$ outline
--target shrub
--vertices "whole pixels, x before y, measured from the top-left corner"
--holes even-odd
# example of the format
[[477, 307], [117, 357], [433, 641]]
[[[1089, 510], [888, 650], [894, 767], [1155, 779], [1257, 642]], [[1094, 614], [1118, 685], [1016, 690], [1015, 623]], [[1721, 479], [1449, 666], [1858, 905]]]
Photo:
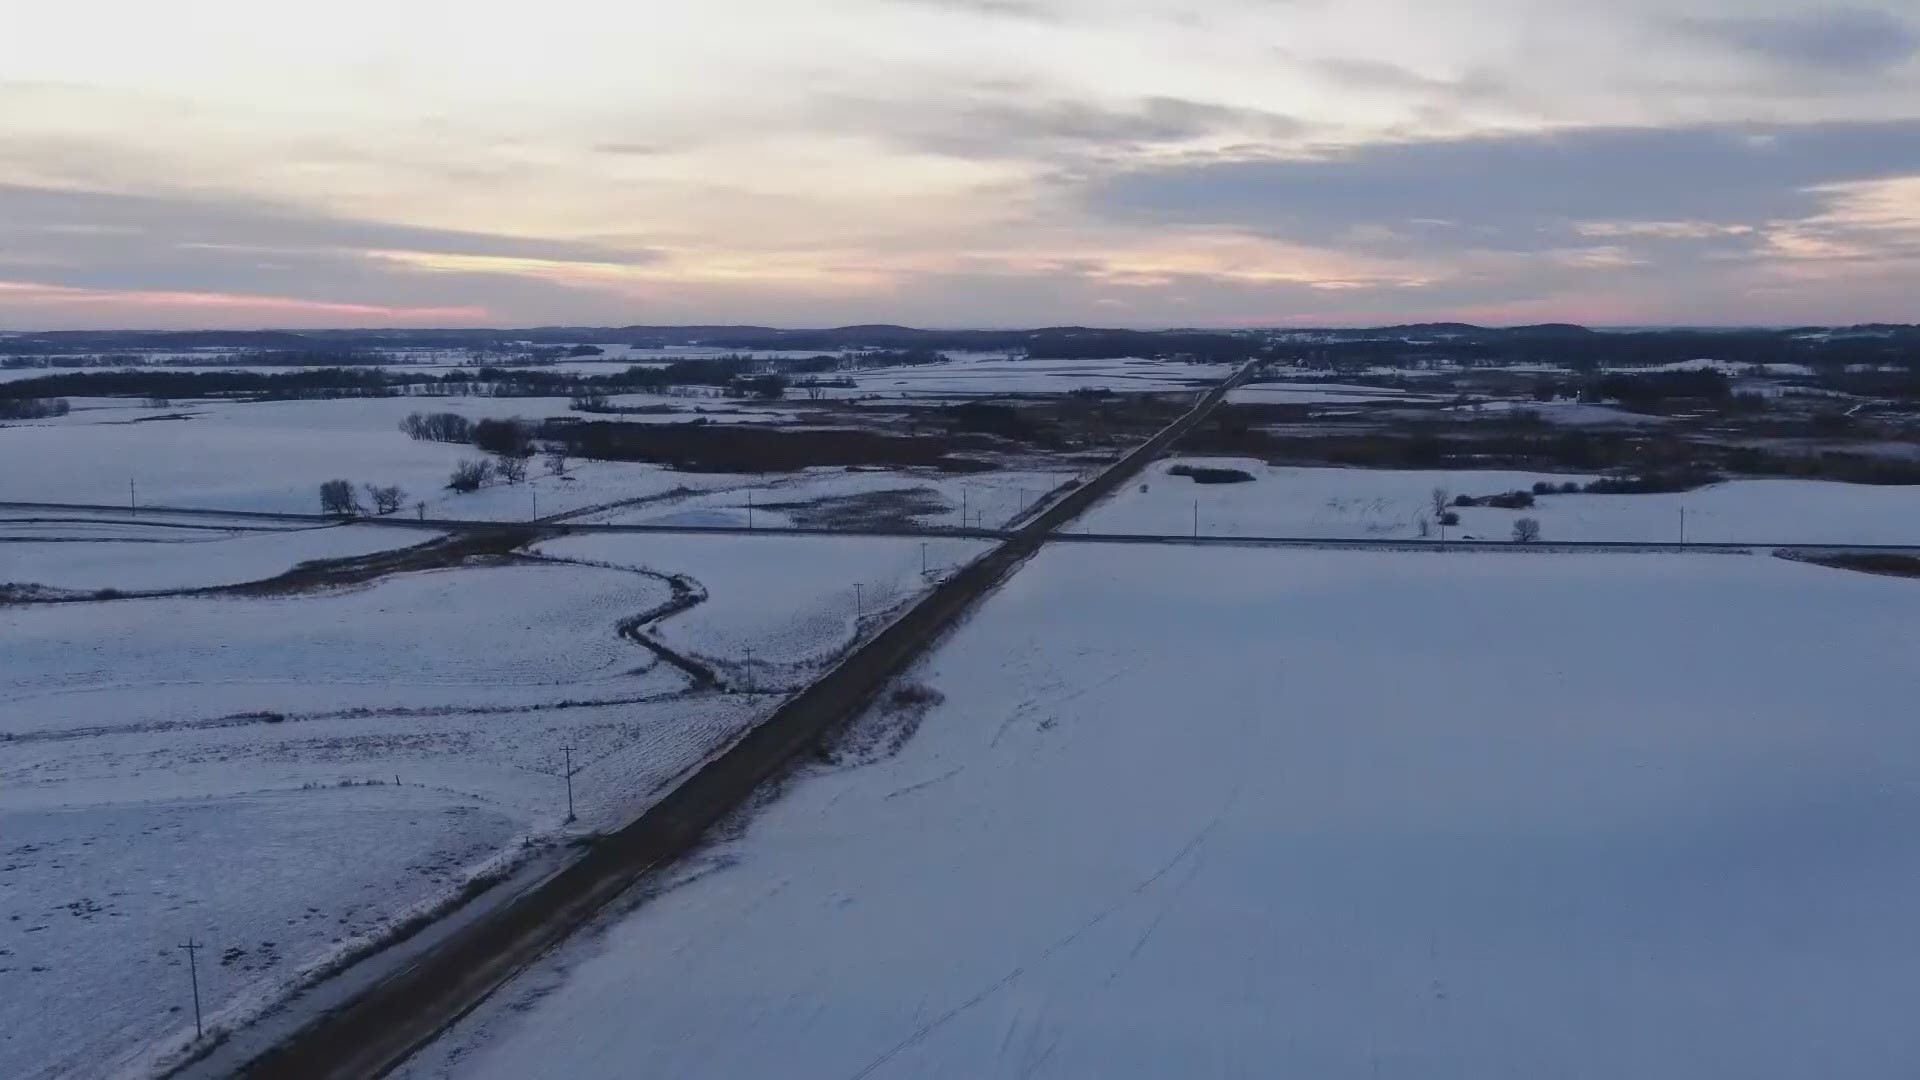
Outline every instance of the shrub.
[[1200, 484], [1224, 484], [1251, 482], [1255, 479], [1251, 474], [1238, 469], [1182, 465], [1172, 466], [1168, 471], [1170, 475], [1187, 477]]
[[1439, 516], [1438, 521], [1440, 525], [1450, 527], [1458, 526], [1460, 523], [1460, 516], [1457, 512], [1447, 511]]
[[485, 485], [493, 476], [493, 467], [491, 462], [483, 460], [464, 460], [457, 465], [450, 477], [447, 487], [455, 491], [464, 493], [474, 491]]
[[398, 485], [380, 486], [370, 483], [366, 485], [366, 490], [377, 514], [384, 515], [396, 512], [404, 502], [406, 494]]
[[527, 470], [527, 458], [523, 456], [509, 455], [504, 454], [497, 457], [494, 466], [494, 473], [509, 484], [518, 484], [526, 478]]
[[341, 516], [351, 516], [361, 512], [354, 486], [349, 480], [335, 479], [321, 483], [319, 493], [322, 513]]
[[887, 697], [887, 709], [894, 711], [937, 705], [945, 700], [943, 693], [922, 683], [899, 684]]
[[444, 412], [425, 414], [416, 412], [411, 414], [400, 423], [401, 430], [415, 440], [460, 443], [469, 442], [472, 436], [472, 424], [465, 418], [456, 413]]
[[1483, 502], [1486, 506], [1502, 509], [1529, 509], [1535, 505], [1535, 497], [1531, 492], [1515, 490], [1502, 494], [1487, 497]]
[[518, 419], [483, 419], [472, 426], [471, 439], [474, 446], [484, 452], [497, 455], [516, 457], [530, 456], [533, 450], [533, 431], [529, 425]]

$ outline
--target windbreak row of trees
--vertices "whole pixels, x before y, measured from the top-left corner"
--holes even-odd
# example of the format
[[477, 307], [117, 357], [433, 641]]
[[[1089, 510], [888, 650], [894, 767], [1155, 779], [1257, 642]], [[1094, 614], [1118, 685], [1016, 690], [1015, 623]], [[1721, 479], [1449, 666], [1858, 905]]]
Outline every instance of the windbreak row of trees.
[[564, 397], [659, 392], [678, 387], [710, 387], [735, 396], [781, 398], [795, 378], [874, 367], [942, 362], [941, 354], [902, 351], [770, 360], [745, 355], [690, 359], [659, 366], [631, 366], [623, 370], [599, 374], [488, 366], [436, 372], [392, 372], [371, 361], [353, 366], [301, 367], [279, 372], [237, 370], [179, 371], [157, 366], [131, 370], [76, 370], [0, 384], [0, 400], [62, 396], [184, 398], [315, 399], [351, 397], [441, 396]]

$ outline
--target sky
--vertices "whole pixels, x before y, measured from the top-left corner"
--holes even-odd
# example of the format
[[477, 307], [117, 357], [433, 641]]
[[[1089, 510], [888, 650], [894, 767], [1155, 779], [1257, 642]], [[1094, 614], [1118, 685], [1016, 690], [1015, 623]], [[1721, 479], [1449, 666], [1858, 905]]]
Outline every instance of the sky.
[[752, 323], [797, 327], [886, 321], [936, 327], [1353, 325], [1439, 319], [1508, 323], [1748, 325], [1920, 321], [1920, 0], [1834, 5], [1784, 0], [1192, 0], [330, 0], [64, 0], [10, 10], [0, 42], [0, 329]]

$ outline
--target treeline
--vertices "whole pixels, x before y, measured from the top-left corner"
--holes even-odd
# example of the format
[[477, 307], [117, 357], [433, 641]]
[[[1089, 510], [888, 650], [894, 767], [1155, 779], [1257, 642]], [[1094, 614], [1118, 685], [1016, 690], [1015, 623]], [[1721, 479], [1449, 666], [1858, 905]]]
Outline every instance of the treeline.
[[1185, 439], [1180, 448], [1191, 453], [1254, 457], [1279, 465], [1322, 465], [1414, 469], [1508, 469], [1609, 474], [1610, 480], [1587, 489], [1603, 494], [1687, 490], [1726, 475], [1817, 479], [1876, 485], [1920, 485], [1920, 462], [1842, 451], [1808, 453], [1750, 445], [1731, 446], [1677, 437], [1574, 430], [1521, 430], [1444, 435], [1445, 427], [1386, 433], [1350, 433], [1327, 435], [1278, 434], [1253, 424], [1230, 405]]
[[1387, 337], [1353, 340], [1277, 342], [1261, 355], [1283, 362], [1338, 371], [1375, 367], [1502, 366], [1531, 363], [1548, 363], [1587, 373], [1609, 368], [1649, 367], [1707, 359], [1737, 365], [1800, 364], [1825, 374], [1839, 374], [1850, 366], [1897, 366], [1920, 371], [1920, 328], [1893, 328], [1877, 334], [1814, 336], [1784, 331], [1654, 331], [1614, 333], [1538, 334], [1510, 332], [1484, 337], [1436, 337], [1431, 339]]
[[994, 465], [953, 455], [955, 445], [945, 437], [887, 435], [863, 429], [784, 429], [742, 425], [710, 425], [698, 421], [680, 424], [649, 424], [561, 419], [546, 421], [532, 432], [540, 440], [577, 457], [605, 460], [645, 462], [693, 472], [791, 472], [810, 467], [851, 466], [933, 467], [956, 472], [986, 471]]
[[700, 386], [738, 390], [737, 396], [781, 397], [793, 377], [873, 367], [942, 362], [942, 354], [905, 351], [773, 360], [742, 355], [688, 359], [661, 366], [630, 366], [621, 371], [593, 374], [499, 366], [453, 369], [442, 372], [394, 372], [372, 359], [354, 366], [306, 367], [291, 365], [286, 372], [241, 370], [177, 371], [158, 364], [129, 370], [78, 370], [0, 383], [0, 398], [75, 396], [177, 398], [245, 397], [259, 399], [425, 396], [567, 397], [667, 391], [671, 387]]

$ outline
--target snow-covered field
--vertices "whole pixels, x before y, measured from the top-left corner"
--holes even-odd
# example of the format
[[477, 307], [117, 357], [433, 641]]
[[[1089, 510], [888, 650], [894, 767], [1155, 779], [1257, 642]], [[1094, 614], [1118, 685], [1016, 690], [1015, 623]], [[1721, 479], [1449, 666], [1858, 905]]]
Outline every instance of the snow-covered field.
[[702, 583], [707, 597], [701, 604], [662, 623], [656, 633], [668, 646], [736, 672], [735, 682], [763, 690], [800, 682], [854, 643], [857, 627], [869, 630], [900, 605], [992, 546], [986, 542], [952, 539], [921, 541], [884, 538], [602, 534], [567, 537], [542, 543], [535, 550], [549, 557], [640, 568], [689, 576]]
[[532, 704], [566, 695], [614, 698], [677, 689], [684, 681], [673, 669], [655, 670], [652, 655], [614, 633], [618, 622], [664, 602], [667, 586], [638, 575], [597, 568], [535, 565], [433, 571], [390, 578], [361, 589], [272, 598], [161, 598], [15, 608], [0, 618], [0, 697], [9, 703], [0, 733], [196, 722], [261, 711], [294, 715], [362, 708]]
[[234, 531], [140, 523], [134, 518], [120, 524], [89, 520], [25, 520], [0, 518], [0, 583], [32, 584], [79, 592], [112, 589], [124, 592], [188, 589], [249, 582], [274, 577], [306, 561], [354, 557], [424, 543], [440, 535], [428, 530], [356, 524], [317, 528]]
[[140, 505], [317, 514], [319, 485], [329, 479], [400, 486], [408, 492], [406, 514], [413, 514], [415, 501], [427, 502], [426, 515], [485, 520], [519, 520], [659, 494], [681, 487], [724, 486], [725, 479], [626, 462], [574, 462], [567, 478], [547, 476], [536, 459], [524, 485], [494, 485], [464, 496], [444, 489], [456, 463], [485, 456], [470, 445], [411, 440], [397, 426], [411, 412], [453, 411], [471, 419], [571, 415], [563, 398], [417, 397], [238, 403], [183, 403], [162, 412], [188, 414], [190, 419], [119, 422], [100, 419], [153, 414], [150, 410], [123, 407], [79, 410], [57, 421], [0, 428], [0, 457], [37, 462], [33, 470], [8, 470], [0, 479], [0, 500], [125, 505], [133, 480]]
[[[181, 403], [159, 413], [121, 401], [106, 401], [55, 420], [0, 428], [0, 456], [36, 461], [36, 468], [0, 474], [0, 501], [138, 505], [317, 514], [319, 484], [340, 477], [356, 484], [397, 484], [407, 491], [403, 516], [415, 516], [422, 501], [425, 517], [520, 521], [647, 499], [646, 504], [592, 520], [644, 523], [691, 511], [700, 523], [744, 521], [745, 494], [682, 506], [673, 493], [766, 487], [764, 502], [868, 491], [932, 487], [950, 495], [951, 508], [922, 518], [929, 524], [961, 524], [961, 487], [976, 489], [984, 502], [968, 508], [967, 523], [993, 526], [1015, 518], [1023, 505], [1073, 477], [1071, 471], [1045, 468], [978, 475], [833, 470], [757, 475], [680, 472], [642, 463], [574, 460], [566, 476], [550, 476], [536, 459], [522, 485], [495, 484], [465, 495], [444, 488], [456, 463], [485, 457], [472, 446], [411, 440], [397, 426], [411, 412], [452, 411], [471, 419], [572, 416], [562, 398], [414, 397], [244, 403]], [[784, 423], [794, 412], [704, 399], [628, 395], [623, 403], [684, 408], [685, 413], [611, 417], [626, 421]], [[177, 413], [187, 419], [143, 419]]]
[[1228, 393], [1228, 404], [1362, 404], [1392, 402], [1431, 402], [1443, 399], [1430, 395], [1411, 394], [1403, 390], [1349, 385], [1312, 383], [1304, 385], [1258, 384], [1238, 387]]
[[858, 389], [828, 390], [828, 397], [895, 396], [972, 396], [1002, 394], [1061, 394], [1084, 389], [1106, 389], [1118, 392], [1172, 392], [1201, 390], [1219, 382], [1235, 370], [1231, 364], [1190, 364], [1140, 358], [1085, 360], [1043, 359], [1008, 359], [995, 355], [958, 354], [951, 363], [824, 374], [821, 379], [852, 378]]
[[676, 480], [711, 489], [578, 516], [571, 523], [678, 525], [744, 527], [807, 526], [809, 513], [830, 512], [831, 504], [895, 493], [915, 500], [915, 512], [905, 515], [921, 526], [995, 528], [1010, 525], [1046, 503], [1062, 485], [1098, 473], [1097, 464], [1080, 473], [1042, 469], [1006, 469], [982, 473], [952, 474], [929, 469], [898, 470], [817, 468], [790, 474], [670, 474]]
[[[1140, 482], [1123, 489], [1075, 524], [1075, 531], [1189, 536], [1195, 529], [1195, 505], [1200, 535], [1297, 537], [1319, 539], [1417, 539], [1421, 517], [1432, 519], [1431, 492], [1438, 487], [1453, 495], [1488, 496], [1547, 482], [1586, 482], [1589, 476], [1497, 471], [1404, 470], [1274, 467], [1253, 459], [1192, 457], [1154, 463]], [[1448, 530], [1448, 539], [1509, 540], [1514, 520], [1528, 516], [1542, 522], [1542, 540], [1669, 543], [1681, 540], [1682, 514], [1687, 542], [1745, 544], [1920, 544], [1920, 490], [1911, 487], [1858, 485], [1806, 480], [1740, 480], [1673, 495], [1545, 495], [1530, 509], [1457, 508], [1461, 525]], [[1251, 483], [1201, 485], [1166, 470], [1181, 463], [1241, 469], [1257, 478]]]
[[1907, 993], [1920, 962], [1920, 841], [1907, 825], [1920, 810], [1911, 648], [1920, 595], [1912, 583], [1751, 556], [1052, 548], [1038, 557], [912, 676], [946, 694], [895, 758], [801, 775], [746, 830], [680, 870], [678, 886], [570, 941], [468, 1017], [404, 1071], [407, 1077], [662, 1076], [898, 1077], [1287, 1076], [1326, 1078], [1770, 1078], [1906, 1076], [1920, 1070]]
[[409, 491], [408, 503], [425, 498], [435, 514], [453, 508], [444, 487], [455, 462], [481, 456], [470, 446], [414, 441], [398, 430], [399, 421], [411, 412], [455, 411], [469, 417], [567, 415], [566, 400], [471, 398], [357, 399], [239, 403], [180, 403], [160, 414], [184, 414], [190, 418], [117, 422], [155, 413], [140, 409], [78, 410], [58, 422], [0, 427], [0, 457], [37, 462], [33, 470], [9, 470], [0, 480], [0, 500], [125, 504], [133, 480], [140, 504], [235, 510], [318, 513], [317, 485], [340, 477], [356, 483], [397, 484]]
[[[274, 598], [164, 598], [2, 608], [0, 615], [0, 955], [0, 1076], [96, 1075], [151, 1060], [190, 1031], [178, 943], [190, 935], [209, 943], [200, 971], [211, 1022], [229, 1025], [281, 997], [308, 971], [383, 935], [408, 914], [448, 899], [471, 875], [499, 867], [569, 831], [607, 828], [627, 820], [673, 781], [855, 641], [857, 604], [867, 633], [929, 582], [986, 548], [983, 542], [934, 539], [925, 548], [910, 540], [683, 536], [587, 536], [549, 543], [550, 553], [693, 577], [702, 602], [645, 628], [654, 639], [707, 660], [733, 688], [763, 693], [685, 693], [689, 679], [616, 631], [619, 621], [665, 603], [667, 583], [635, 570], [548, 562], [416, 572], [349, 589]], [[231, 540], [46, 544], [57, 549], [255, 547], [263, 567], [344, 528], [243, 533]], [[572, 747], [577, 824], [565, 825], [564, 747]], [[143, 527], [223, 537], [182, 517]], [[77, 515], [80, 530], [118, 527], [101, 516]]]

